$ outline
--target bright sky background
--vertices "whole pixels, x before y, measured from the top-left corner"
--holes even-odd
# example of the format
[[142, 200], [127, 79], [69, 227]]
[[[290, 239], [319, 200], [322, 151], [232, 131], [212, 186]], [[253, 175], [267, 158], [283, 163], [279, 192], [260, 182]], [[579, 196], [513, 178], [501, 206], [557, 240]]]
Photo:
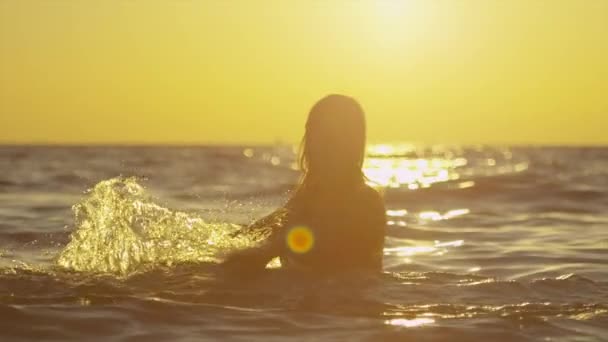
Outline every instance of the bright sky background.
[[388, 0], [227, 1], [217, 0], [140, 0], [120, 1], [0, 0], [0, 142], [15, 143], [262, 143], [277, 141], [298, 142], [309, 107], [319, 98], [328, 93], [346, 93], [360, 100], [367, 112], [370, 140], [436, 143], [499, 143], [608, 144], [608, 23], [608, 1], [602, 0]]

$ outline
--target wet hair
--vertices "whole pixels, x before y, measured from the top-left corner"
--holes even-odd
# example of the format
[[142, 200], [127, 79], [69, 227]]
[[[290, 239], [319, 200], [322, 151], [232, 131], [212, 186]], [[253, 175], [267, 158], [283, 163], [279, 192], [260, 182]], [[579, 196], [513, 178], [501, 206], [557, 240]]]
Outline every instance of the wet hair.
[[321, 99], [312, 107], [309, 113], [305, 128], [305, 133], [300, 146], [299, 165], [303, 173], [299, 189], [315, 184], [322, 184], [331, 186], [346, 185], [353, 185], [361, 183], [365, 180], [362, 170], [365, 152], [366, 130], [365, 114], [360, 104], [354, 99], [345, 95], [332, 94]]

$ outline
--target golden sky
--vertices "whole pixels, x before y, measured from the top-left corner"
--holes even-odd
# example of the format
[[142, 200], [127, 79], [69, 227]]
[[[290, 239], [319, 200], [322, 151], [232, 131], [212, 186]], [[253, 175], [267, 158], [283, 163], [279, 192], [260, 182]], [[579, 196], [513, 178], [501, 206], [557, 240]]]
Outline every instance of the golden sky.
[[368, 114], [369, 140], [435, 143], [487, 143], [608, 144], [608, 17], [608, 1], [602, 0], [307, 0], [241, 0], [138, 0], [122, 1], [0, 0], [0, 142], [15, 143], [264, 143], [280, 140], [296, 142], [302, 133], [307, 111], [317, 99], [328, 93], [344, 93], [359, 99]]

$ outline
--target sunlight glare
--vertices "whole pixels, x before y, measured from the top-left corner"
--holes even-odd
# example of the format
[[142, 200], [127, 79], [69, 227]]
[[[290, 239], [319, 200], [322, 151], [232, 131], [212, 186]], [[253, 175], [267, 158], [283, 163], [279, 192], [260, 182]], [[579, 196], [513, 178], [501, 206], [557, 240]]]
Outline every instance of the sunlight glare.
[[376, 1], [370, 1], [368, 10], [370, 14], [371, 26], [376, 42], [381, 43], [387, 46], [398, 46], [407, 41], [415, 41], [428, 34], [430, 20], [428, 12], [431, 6], [429, 2], [410, 0], [378, 0]]
[[420, 246], [407, 246], [384, 248], [384, 255], [393, 255], [403, 257], [408, 257], [420, 254], [430, 254], [437, 253], [444, 254], [448, 252], [448, 247], [460, 247], [464, 245], [464, 240], [456, 240], [452, 241], [448, 241], [444, 242], [438, 241], [434, 241], [434, 245]]
[[411, 22], [420, 11], [420, 2], [413, 0], [379, 0], [371, 2], [373, 7], [374, 5], [375, 13], [380, 21], [381, 21], [386, 25], [409, 24], [406, 22]]
[[408, 319], [398, 318], [400, 319], [396, 319], [386, 320], [385, 323], [387, 325], [405, 327], [410, 328], [414, 327], [418, 327], [435, 323], [435, 320], [431, 318], [422, 318]]
[[365, 162], [364, 167], [364, 172], [369, 181], [369, 185], [377, 185], [382, 187], [397, 188], [406, 187], [412, 190], [416, 190], [420, 188], [428, 188], [435, 184], [460, 179], [460, 174], [455, 170], [467, 164], [467, 160], [463, 158], [458, 158], [452, 159], [436, 157], [429, 158], [409, 157], [415, 150], [414, 146], [405, 144], [401, 145], [378, 144], [368, 147], [368, 157]]

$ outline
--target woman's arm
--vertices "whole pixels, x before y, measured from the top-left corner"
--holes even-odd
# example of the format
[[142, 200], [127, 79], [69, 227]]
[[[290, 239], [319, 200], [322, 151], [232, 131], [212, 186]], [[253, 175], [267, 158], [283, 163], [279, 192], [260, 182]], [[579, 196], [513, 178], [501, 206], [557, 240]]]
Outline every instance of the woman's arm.
[[279, 256], [280, 250], [277, 238], [280, 234], [280, 230], [283, 226], [288, 212], [287, 208], [279, 208], [272, 213], [243, 228], [238, 234], [244, 234], [250, 237], [253, 241], [258, 240], [262, 241], [261, 246], [246, 249], [232, 253], [224, 260], [223, 265], [232, 270], [235, 271], [248, 273], [263, 270], [268, 263], [275, 257]]
[[272, 240], [268, 240], [261, 246], [247, 249], [235, 252], [229, 255], [222, 264], [231, 271], [242, 273], [249, 273], [258, 272], [264, 269], [268, 262], [278, 255], [278, 251], [276, 249]]
[[276, 231], [282, 227], [286, 219], [288, 211], [284, 206], [263, 217], [244, 227], [233, 235], [235, 236], [245, 234], [250, 236], [253, 240], [260, 239], [266, 239]]
[[270, 214], [254, 222], [241, 230], [236, 234], [244, 234], [248, 236], [253, 240], [263, 241], [259, 247], [247, 249], [230, 254], [223, 263], [227, 267], [241, 271], [246, 270], [251, 271], [264, 269], [267, 264], [274, 258], [280, 256], [284, 247], [282, 229], [285, 225], [290, 215], [294, 212], [294, 205], [298, 197], [297, 194], [290, 198], [284, 206], [276, 210]]

